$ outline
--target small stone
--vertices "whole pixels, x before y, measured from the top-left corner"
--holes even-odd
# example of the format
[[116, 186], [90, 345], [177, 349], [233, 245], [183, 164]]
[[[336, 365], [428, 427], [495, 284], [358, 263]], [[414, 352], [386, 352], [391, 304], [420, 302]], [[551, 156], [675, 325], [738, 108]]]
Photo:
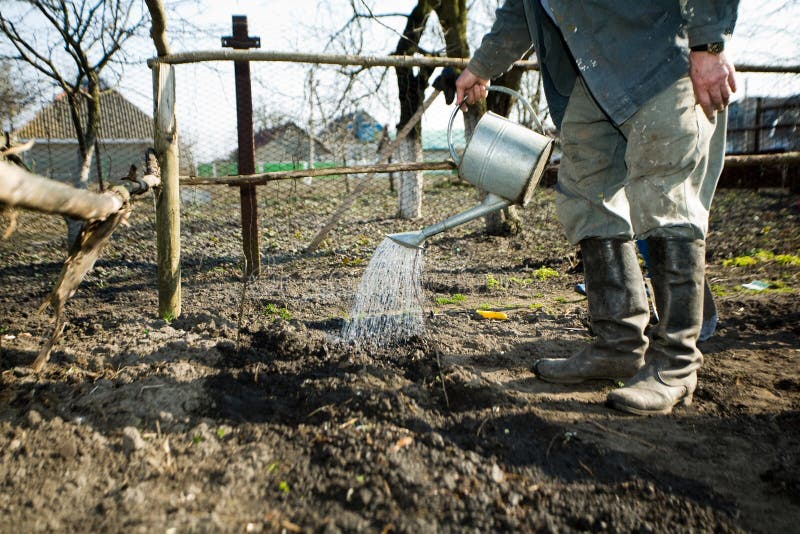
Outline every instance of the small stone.
[[491, 473], [492, 479], [497, 483], [502, 483], [505, 479], [505, 474], [501, 468], [496, 464], [492, 465]]
[[14, 452], [21, 448], [22, 444], [21, 440], [19, 439], [14, 439], [9, 443], [8, 447], [8, 451], [10, 452]]
[[443, 449], [445, 446], [445, 442], [443, 438], [439, 433], [435, 432], [434, 431], [431, 435], [431, 441], [433, 446], [439, 449]]
[[58, 453], [62, 458], [66, 459], [70, 459], [74, 458], [77, 454], [77, 448], [73, 440], [65, 440], [60, 442], [57, 448]]
[[129, 427], [123, 428], [123, 450], [128, 455], [137, 450], [141, 450], [145, 447], [145, 443], [138, 430], [134, 427]]
[[361, 488], [359, 491], [359, 498], [361, 502], [364, 506], [368, 506], [373, 499], [373, 495], [372, 491], [366, 488]]
[[446, 488], [451, 491], [455, 489], [457, 484], [456, 474], [450, 472], [446, 472], [443, 476], [443, 482]]
[[28, 423], [32, 426], [38, 426], [42, 422], [42, 418], [41, 414], [37, 411], [32, 409], [28, 412], [27, 417]]

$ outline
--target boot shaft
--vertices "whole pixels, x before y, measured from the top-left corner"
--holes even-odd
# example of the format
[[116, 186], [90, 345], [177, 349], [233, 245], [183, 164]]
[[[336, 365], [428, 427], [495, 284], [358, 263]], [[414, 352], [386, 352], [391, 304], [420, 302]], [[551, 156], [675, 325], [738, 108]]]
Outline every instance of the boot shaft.
[[619, 239], [593, 239], [581, 240], [581, 247], [590, 317], [593, 331], [597, 335], [596, 346], [643, 355], [647, 345], [647, 339], [644, 334], [644, 330], [649, 320], [649, 308], [643, 282], [643, 278], [635, 246], [632, 241]]
[[651, 343], [647, 354], [648, 364], [652, 360], [658, 367], [665, 381], [677, 381], [695, 371], [702, 363], [702, 355], [696, 345], [703, 319], [703, 312], [705, 272], [705, 241], [671, 238], [649, 238], [650, 271], [656, 304], [659, 314], [659, 321], [651, 333]]

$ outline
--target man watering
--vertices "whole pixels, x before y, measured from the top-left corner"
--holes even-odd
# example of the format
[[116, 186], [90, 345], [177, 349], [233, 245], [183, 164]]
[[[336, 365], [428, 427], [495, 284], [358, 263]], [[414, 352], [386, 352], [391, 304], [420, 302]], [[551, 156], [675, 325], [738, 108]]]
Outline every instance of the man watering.
[[[594, 342], [570, 358], [536, 360], [534, 370], [542, 380], [569, 385], [595, 379], [623, 380], [626, 385], [608, 394], [609, 405], [634, 414], [667, 414], [679, 403], [690, 404], [703, 358], [696, 344], [702, 321], [706, 237], [709, 207], [724, 160], [726, 106], [735, 87], [734, 70], [725, 58], [724, 43], [732, 33], [737, 13], [738, 1], [702, 0], [601, 0], [586, 2], [559, 0], [508, 0], [496, 11], [496, 21], [456, 83], [457, 102], [485, 99], [487, 85], [533, 46], [539, 59], [544, 89], [554, 122], [560, 128], [563, 153], [556, 191], [557, 214], [570, 242], [581, 244]], [[659, 321], [648, 340], [644, 333], [649, 311], [634, 240], [646, 238]]]

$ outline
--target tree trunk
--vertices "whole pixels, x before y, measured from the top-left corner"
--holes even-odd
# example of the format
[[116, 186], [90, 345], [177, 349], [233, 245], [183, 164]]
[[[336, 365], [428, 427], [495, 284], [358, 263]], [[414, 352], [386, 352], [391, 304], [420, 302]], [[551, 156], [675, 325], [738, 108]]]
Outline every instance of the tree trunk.
[[[397, 126], [398, 131], [409, 122], [424, 101], [424, 92], [433, 71], [433, 67], [419, 67], [416, 75], [411, 67], [395, 67], [398, 86], [398, 93], [400, 104], [400, 120]], [[423, 178], [422, 171], [400, 173], [398, 192], [398, 213], [401, 218], [410, 219], [421, 217]], [[426, 0], [420, 0], [409, 16], [403, 35], [396, 46], [395, 55], [412, 55], [419, 51], [418, 44], [432, 9], [431, 3]], [[416, 162], [422, 160], [421, 133], [421, 123], [417, 123], [399, 148], [402, 160]]]
[[[86, 92], [79, 88], [74, 92], [68, 93], [68, 101], [70, 105], [70, 112], [73, 125], [77, 134], [79, 149], [79, 172], [72, 184], [79, 189], [88, 189], [92, 160], [94, 155], [100, 118], [100, 101], [101, 95], [98, 74], [90, 71], [87, 75], [88, 82]], [[67, 247], [71, 252], [77, 244], [77, 239], [83, 225], [83, 221], [65, 217], [67, 228]], [[82, 103], [85, 98], [87, 112], [85, 124], [85, 130], [81, 120]]]
[[[73, 184], [77, 189], [88, 189], [88, 184], [95, 147], [94, 141], [87, 148], [85, 152], [79, 155], [80, 161], [80, 170], [76, 179], [74, 179]], [[67, 227], [67, 247], [71, 252], [77, 244], [77, 239], [83, 226], [84, 222], [78, 219], [64, 217]]]
[[[399, 173], [398, 202], [399, 209], [398, 216], [403, 219], [410, 219], [419, 218], [422, 213], [422, 201], [423, 173], [420, 171], [403, 171]], [[418, 139], [412, 139], [410, 136], [403, 140], [398, 148], [399, 159], [404, 162], [413, 161], [421, 161], [422, 157], [422, 146]]]

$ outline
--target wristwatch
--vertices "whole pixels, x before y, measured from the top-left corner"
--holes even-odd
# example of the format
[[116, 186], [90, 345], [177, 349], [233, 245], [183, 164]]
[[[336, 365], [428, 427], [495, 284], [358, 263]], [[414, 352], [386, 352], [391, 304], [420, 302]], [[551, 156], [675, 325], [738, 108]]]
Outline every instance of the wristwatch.
[[696, 52], [702, 51], [717, 55], [724, 51], [724, 42], [712, 42], [705, 44], [692, 46], [690, 49], [691, 51]]

